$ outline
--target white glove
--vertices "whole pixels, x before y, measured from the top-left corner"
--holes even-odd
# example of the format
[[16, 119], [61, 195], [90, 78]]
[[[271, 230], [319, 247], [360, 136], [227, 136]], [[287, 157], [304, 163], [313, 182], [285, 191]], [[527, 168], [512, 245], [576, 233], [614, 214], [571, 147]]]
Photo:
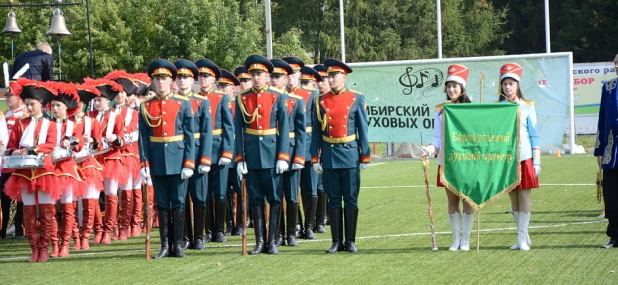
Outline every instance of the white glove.
[[422, 146], [418, 148], [418, 155], [422, 157], [423, 156], [431, 157], [435, 157], [435, 155], [437, 151], [436, 147], [432, 145], [427, 145], [429, 146]]
[[319, 163], [314, 163], [313, 166], [314, 170], [318, 172], [320, 174], [324, 173], [323, 172], [323, 169], [321, 164]]
[[181, 173], [181, 179], [187, 179], [191, 177], [194, 173], [193, 169], [189, 168], [182, 168]]
[[292, 170], [299, 170], [304, 168], [304, 165], [297, 163], [293, 163], [292, 166]]
[[142, 169], [141, 167], [140, 173], [142, 177], [144, 180], [148, 180], [150, 176], [150, 171], [149, 167], [143, 167]]
[[202, 174], [207, 173], [210, 171], [211, 167], [208, 165], [199, 165], [198, 168], [198, 173]]
[[360, 170], [361, 170], [365, 169], [369, 167], [370, 163], [360, 163]]
[[535, 175], [538, 177], [540, 175], [541, 171], [541, 166], [539, 165], [533, 165], [534, 171], [535, 171]]
[[239, 177], [239, 179], [243, 180], [243, 175], [248, 173], [246, 162], [238, 162], [237, 165], [237, 173]]
[[227, 158], [221, 157], [218, 163], [220, 165], [227, 165], [231, 163], [231, 159]]
[[135, 131], [130, 134], [131, 142], [138, 142], [139, 138], [139, 132], [137, 131]]
[[281, 174], [287, 170], [288, 170], [289, 166], [287, 162], [283, 160], [278, 160], [276, 164], [276, 172], [277, 174]]

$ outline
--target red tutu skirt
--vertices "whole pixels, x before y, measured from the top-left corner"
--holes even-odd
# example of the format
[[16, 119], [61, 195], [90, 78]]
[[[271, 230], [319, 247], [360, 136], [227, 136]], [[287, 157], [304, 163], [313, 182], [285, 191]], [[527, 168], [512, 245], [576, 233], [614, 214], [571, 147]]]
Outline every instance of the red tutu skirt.
[[441, 167], [441, 165], [438, 165], [437, 180], [436, 184], [438, 188], [439, 187], [446, 187], [441, 183], [440, 179]]
[[61, 188], [57, 186], [60, 184], [57, 178], [54, 174], [45, 174], [31, 181], [19, 175], [12, 175], [7, 181], [4, 188], [4, 193], [12, 199], [17, 199], [18, 201], [22, 201], [21, 194], [23, 190], [26, 193], [33, 194], [38, 190], [50, 194], [52, 199], [57, 200], [59, 199], [62, 192]]
[[129, 173], [126, 169], [124, 162], [120, 159], [108, 159], [104, 161], [103, 170], [100, 172], [104, 179], [108, 179], [117, 181], [119, 185], [123, 185], [127, 183], [129, 177]]
[[86, 189], [87, 189], [91, 186], [95, 186], [94, 187], [102, 192], [104, 188], [103, 181], [103, 177], [100, 170], [99, 170], [94, 167], [88, 167], [79, 170], [80, 175], [82, 179]]
[[68, 189], [72, 189], [73, 195], [73, 197], [81, 197], [85, 196], [87, 188], [84, 182], [78, 180], [73, 177], [67, 175], [57, 176], [59, 182], [57, 187], [58, 187], [62, 194], [63, 193]]
[[141, 166], [140, 165], [139, 159], [134, 156], [130, 155], [123, 155], [124, 160], [125, 164], [124, 166], [127, 172], [131, 174], [131, 175], [134, 179], [140, 175]]
[[521, 162], [521, 183], [512, 191], [516, 191], [522, 189], [526, 189], [539, 188], [538, 178], [535, 173], [532, 160], [531, 158]]

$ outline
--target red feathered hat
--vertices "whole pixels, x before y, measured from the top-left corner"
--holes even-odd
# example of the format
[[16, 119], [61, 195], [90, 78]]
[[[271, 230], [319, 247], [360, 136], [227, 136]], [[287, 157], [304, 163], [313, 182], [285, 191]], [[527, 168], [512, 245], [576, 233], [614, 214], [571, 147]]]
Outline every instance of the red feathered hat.
[[101, 96], [101, 93], [98, 89], [91, 85], [81, 84], [76, 84], [75, 87], [77, 90], [78, 96], [80, 97], [80, 101], [84, 102], [84, 104], [88, 104], [91, 100], [98, 96]]
[[116, 82], [122, 85], [123, 89], [127, 94], [129, 96], [135, 93], [138, 87], [134, 82], [133, 79], [132, 75], [122, 70], [114, 70], [106, 75], [104, 78], [105, 79], [111, 80]]
[[64, 103], [67, 107], [67, 115], [71, 116], [78, 112], [79, 108], [79, 104], [80, 98], [78, 94], [78, 91], [74, 85], [69, 83], [49, 81], [47, 83], [49, 87], [55, 89], [57, 92], [56, 97], [51, 99], [57, 101]]
[[148, 95], [149, 89], [149, 87], [151, 83], [149, 76], [145, 73], [134, 73], [136, 74], [132, 74], [133, 81], [138, 85], [138, 87], [135, 93], [137, 95]]
[[53, 89], [48, 86], [47, 82], [43, 82], [29, 79], [25, 78], [20, 78], [17, 80], [17, 84], [19, 87], [15, 86], [16, 88], [12, 91], [16, 95], [20, 96], [24, 100], [28, 99], [28, 98], [37, 100], [43, 105], [45, 105], [51, 101], [53, 97], [57, 94], [57, 90]]
[[115, 99], [119, 93], [123, 89], [122, 85], [114, 81], [106, 79], [98, 79], [84, 78], [84, 84], [93, 86], [101, 92], [101, 96], [105, 97], [111, 101]]

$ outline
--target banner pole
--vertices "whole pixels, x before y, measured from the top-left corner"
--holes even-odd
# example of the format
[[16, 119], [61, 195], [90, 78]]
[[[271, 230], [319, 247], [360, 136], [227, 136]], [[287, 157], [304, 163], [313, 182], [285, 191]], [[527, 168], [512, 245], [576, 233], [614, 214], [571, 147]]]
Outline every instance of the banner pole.
[[481, 252], [480, 251], [480, 212], [482, 211], [478, 210], [477, 211], [477, 253]]

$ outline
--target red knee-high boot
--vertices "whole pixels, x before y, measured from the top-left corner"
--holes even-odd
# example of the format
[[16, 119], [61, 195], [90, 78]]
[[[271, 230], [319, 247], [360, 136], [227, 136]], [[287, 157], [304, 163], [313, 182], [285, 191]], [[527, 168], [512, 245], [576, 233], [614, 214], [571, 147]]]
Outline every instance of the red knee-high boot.
[[[49, 253], [48, 254], [50, 240], [53, 234], [52, 228], [55, 224], [57, 230], [57, 224], [54, 218], [56, 214], [56, 208], [55, 204], [39, 204], [40, 223], [39, 246], [39, 254], [37, 262], [44, 262], [48, 261]], [[57, 235], [57, 231], [55, 234]]]
[[141, 233], [141, 225], [143, 205], [142, 196], [142, 189], [133, 189], [133, 205], [131, 223], [131, 227], [130, 236], [139, 236]]
[[121, 193], [122, 196], [121, 219], [120, 229], [118, 238], [121, 240], [126, 240], [130, 234], [131, 228], [131, 223], [133, 207], [133, 195], [132, 190], [122, 190]]
[[23, 224], [25, 227], [28, 240], [32, 251], [32, 255], [29, 262], [37, 262], [39, 254], [39, 232], [37, 224], [36, 213], [36, 205], [24, 205], [23, 209], [24, 213], [23, 220]]
[[80, 230], [79, 226], [78, 203], [77, 201], [74, 201], [73, 204], [74, 220], [72, 228], [72, 238], [74, 242], [74, 245], [73, 250], [79, 250], [81, 249]]
[[[98, 205], [96, 199], [82, 199], [83, 210], [82, 211], [82, 219], [81, 238], [80, 245], [82, 250], [89, 250], [89, 237], [92, 232], [94, 224], [95, 209]], [[100, 243], [100, 237], [99, 240]]]
[[102, 214], [99, 202], [99, 199], [93, 199], [94, 201], [94, 215], [93, 226], [95, 234], [94, 237], [93, 244], [100, 244], [102, 239], [103, 231], [103, 227]]
[[111, 236], [114, 229], [114, 225], [116, 224], [117, 214], [117, 210], [118, 196], [106, 195], [106, 207], [105, 212], [104, 229], [103, 236], [101, 240], [101, 244], [111, 244]]

